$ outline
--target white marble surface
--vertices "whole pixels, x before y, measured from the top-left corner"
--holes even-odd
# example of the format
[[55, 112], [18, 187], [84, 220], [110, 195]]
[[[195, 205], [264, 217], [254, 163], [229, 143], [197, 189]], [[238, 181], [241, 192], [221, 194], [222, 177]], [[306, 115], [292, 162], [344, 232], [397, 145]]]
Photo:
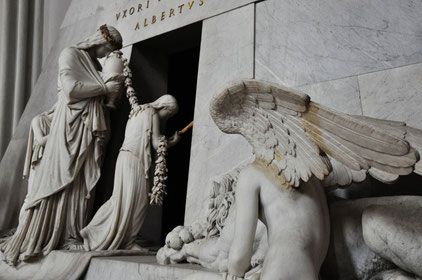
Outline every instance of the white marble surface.
[[[86, 271], [94, 259], [98, 258], [100, 260], [106, 257], [117, 256], [121, 256], [116, 258], [122, 258], [126, 260], [146, 261], [155, 259], [150, 252], [136, 250], [96, 251], [87, 252], [83, 251], [53, 250], [51, 253], [37, 261], [20, 263], [17, 267], [10, 266], [2, 261], [0, 261], [0, 279], [3, 280], [61, 280], [78, 280], [82, 279]], [[104, 277], [95, 279], [126, 279], [125, 274], [121, 274], [122, 277], [114, 278]], [[102, 269], [102, 273], [110, 273], [110, 270], [103, 266]], [[4, 257], [0, 251], [0, 258]], [[173, 278], [164, 278], [168, 280]]]
[[388, 197], [374, 197], [351, 200], [353, 199], [333, 201], [329, 203], [331, 228], [330, 246], [321, 271], [321, 275], [322, 279], [336, 279], [340, 280], [363, 279], [371, 279], [374, 274], [387, 269], [392, 269], [394, 265], [380, 257], [366, 245], [362, 233], [362, 213], [364, 209], [370, 205], [406, 205], [408, 202], [420, 200], [417, 196], [390, 196]]
[[372, 205], [364, 210], [362, 218], [362, 228], [364, 241], [368, 247], [385, 259], [392, 262], [405, 271], [413, 273], [422, 278], [422, 252], [421, 248], [422, 242], [422, 197], [414, 197], [413, 200], [406, 201], [396, 205], [388, 206]]
[[349, 114], [360, 115], [362, 114], [358, 78], [355, 76], [346, 78], [302, 86], [297, 88], [310, 96], [312, 101], [316, 102], [340, 112]]
[[326, 0], [307, 1], [289, 0], [282, 1], [274, 0], [268, 0], [256, 4], [256, 77], [288, 86], [298, 86], [335, 79], [422, 62], [422, 38], [421, 34], [422, 26], [421, 14], [422, 8], [422, 2], [417, 0], [378, 0], [370, 1], [358, 0], [348, 1]]
[[207, 0], [175, 0], [171, 1], [149, 0], [128, 0], [118, 1], [112, 0], [87, 2], [82, 0], [73, 0], [70, 6], [62, 25], [63, 27], [77, 23], [80, 19], [95, 18], [98, 22], [113, 25], [122, 33], [124, 45], [132, 44], [139, 41], [188, 25], [246, 5], [258, 0], [227, 0], [223, 1]]
[[198, 217], [205, 214], [207, 199], [210, 190], [209, 185], [210, 179], [227, 171], [251, 156], [251, 148], [240, 135], [230, 135], [224, 134], [216, 127], [209, 114], [208, 108], [210, 99], [223, 87], [233, 79], [252, 78], [253, 74], [254, 12], [254, 5], [249, 5], [204, 21], [203, 25], [197, 89], [194, 117], [194, 123], [188, 185], [185, 218], [185, 225], [189, 225]]
[[92, 259], [89, 267], [85, 275], [84, 280], [122, 279], [129, 280], [165, 280], [169, 279], [180, 280], [186, 276], [195, 272], [202, 270], [202, 268], [198, 265], [187, 264], [167, 265], [166, 266], [158, 265], [153, 254], [152, 256], [120, 257], [114, 257], [96, 258]]
[[422, 115], [421, 111], [422, 97], [422, 63], [368, 74], [359, 76], [359, 82], [362, 101], [363, 114], [371, 117], [401, 121], [405, 122], [409, 125], [417, 128], [422, 129]]

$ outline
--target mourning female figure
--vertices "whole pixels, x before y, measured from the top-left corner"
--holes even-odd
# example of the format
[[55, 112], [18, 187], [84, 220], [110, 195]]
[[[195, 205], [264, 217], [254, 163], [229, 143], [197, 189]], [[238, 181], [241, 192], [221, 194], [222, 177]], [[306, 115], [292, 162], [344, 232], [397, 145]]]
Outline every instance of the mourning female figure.
[[120, 34], [114, 27], [103, 25], [95, 33], [76, 45], [64, 49], [59, 58], [58, 89], [58, 101], [49, 113], [38, 116], [32, 124], [34, 153], [29, 176], [28, 193], [21, 210], [18, 227], [14, 235], [4, 241], [0, 246], [3, 256], [3, 261], [13, 265], [36, 256], [46, 255], [52, 250], [63, 246], [71, 240], [81, 240], [80, 231], [86, 224], [88, 200], [92, 190], [99, 178], [103, 155], [103, 149], [109, 135], [107, 108], [103, 105], [106, 96], [120, 90], [123, 81], [104, 82], [99, 73], [101, 66], [97, 59], [106, 56], [114, 50], [122, 47], [122, 39]]
[[[144, 220], [149, 200], [148, 196], [149, 180], [148, 176], [151, 163], [151, 144], [154, 149], [158, 148], [163, 138], [160, 134], [160, 122], [165, 121], [178, 111], [178, 106], [175, 98], [170, 95], [164, 95], [152, 103], [142, 105], [132, 104], [132, 112], [126, 125], [125, 138], [116, 163], [113, 192], [111, 198], [99, 209], [90, 223], [81, 231], [84, 241], [84, 250], [97, 250], [136, 249], [140, 248], [134, 242]], [[168, 147], [173, 146], [181, 139], [177, 132], [168, 140]]]

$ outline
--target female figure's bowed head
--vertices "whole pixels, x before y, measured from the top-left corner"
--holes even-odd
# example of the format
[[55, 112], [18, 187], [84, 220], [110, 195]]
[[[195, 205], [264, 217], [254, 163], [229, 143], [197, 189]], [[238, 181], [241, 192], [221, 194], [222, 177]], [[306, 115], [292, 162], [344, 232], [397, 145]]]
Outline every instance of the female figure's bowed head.
[[[121, 35], [118, 30], [111, 26], [103, 25], [97, 30], [97, 32], [78, 43], [74, 47], [66, 48], [70, 51], [75, 48], [82, 51], [86, 52], [89, 56], [94, 64], [97, 71], [101, 71], [102, 67], [97, 59], [102, 58], [107, 56], [114, 51], [122, 48], [122, 39]], [[103, 83], [105, 84], [104, 92], [100, 95], [108, 94], [107, 95], [118, 92], [122, 88], [124, 76], [123, 75], [119, 81], [115, 79], [111, 81]], [[60, 58], [59, 63], [60, 65]]]
[[[37, 130], [42, 137], [34, 137], [30, 139], [25, 171], [29, 175], [28, 192], [20, 213], [18, 226], [15, 234], [0, 244], [0, 249], [3, 253], [3, 260], [13, 266], [20, 261], [47, 254], [52, 250], [69, 245], [75, 241], [82, 241], [79, 231], [86, 225], [88, 213], [87, 212], [90, 194], [100, 176], [104, 148], [109, 132], [106, 109], [103, 102], [107, 95], [119, 91], [123, 84], [123, 78], [105, 83], [100, 74], [101, 66], [97, 58], [101, 58], [122, 47], [122, 37], [116, 29], [110, 26], [103, 25], [93, 34], [74, 46], [65, 48], [59, 56], [58, 91], [58, 101], [50, 111], [41, 118], [43, 126], [41, 130], [34, 126], [32, 136]], [[43, 145], [43, 153], [33, 157], [33, 147]], [[37, 144], [37, 139], [46, 139], [47, 140]]]
[[88, 51], [92, 56], [98, 58], [102, 58], [106, 56], [113, 51], [117, 49], [122, 49], [122, 39], [121, 35], [117, 29], [111, 26], [104, 24], [97, 31], [97, 32], [78, 43], [74, 46], [78, 49]]
[[[84, 247], [86, 251], [93, 250], [140, 249], [134, 242], [144, 220], [149, 200], [148, 194], [149, 182], [149, 169], [151, 165], [151, 144], [156, 151], [163, 136], [160, 133], [160, 124], [178, 112], [177, 100], [172, 95], [164, 95], [152, 103], [140, 105], [135, 101], [131, 102], [132, 108], [131, 114], [126, 126], [125, 138], [116, 163], [113, 192], [111, 198], [99, 209], [90, 223], [81, 231], [84, 241]], [[174, 145], [181, 139], [177, 131], [168, 141], [168, 148]]]

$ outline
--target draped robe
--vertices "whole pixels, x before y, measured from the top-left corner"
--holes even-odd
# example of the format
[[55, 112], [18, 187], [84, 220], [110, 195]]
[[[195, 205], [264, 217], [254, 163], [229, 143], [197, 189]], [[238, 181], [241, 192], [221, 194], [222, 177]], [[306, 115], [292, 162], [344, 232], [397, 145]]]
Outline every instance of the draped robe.
[[80, 232], [84, 240], [84, 247], [86, 251], [105, 250], [131, 249], [134, 244], [137, 235], [143, 223], [146, 213], [149, 200], [148, 196], [149, 182], [148, 174], [151, 164], [151, 146], [152, 120], [155, 110], [147, 105], [142, 110], [128, 120], [125, 132], [125, 138], [116, 163], [113, 191], [112, 195], [108, 201], [102, 205], [88, 225]]
[[16, 264], [18, 260], [26, 260], [34, 256], [47, 254], [68, 240], [81, 239], [79, 232], [86, 224], [86, 213], [89, 194], [99, 179], [103, 155], [103, 149], [108, 137], [108, 117], [103, 101], [106, 90], [105, 84], [98, 72], [101, 67], [97, 60], [93, 60], [86, 51], [70, 47], [63, 50], [59, 58], [58, 93], [58, 100], [54, 107], [54, 112], [47, 142], [45, 146], [42, 158], [38, 164], [32, 167], [31, 173], [29, 178], [28, 193], [20, 213], [19, 222], [16, 233], [0, 245], [0, 249], [3, 253], [3, 260], [11, 264]]

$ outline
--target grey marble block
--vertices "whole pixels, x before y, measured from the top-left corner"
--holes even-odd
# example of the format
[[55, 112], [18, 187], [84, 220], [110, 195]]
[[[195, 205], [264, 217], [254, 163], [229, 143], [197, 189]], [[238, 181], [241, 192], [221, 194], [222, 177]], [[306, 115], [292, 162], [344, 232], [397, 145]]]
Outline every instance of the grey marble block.
[[158, 265], [154, 256], [131, 256], [129, 257], [113, 257], [93, 258], [83, 280], [123, 279], [128, 280], [181, 280], [186, 276], [204, 269], [198, 265], [187, 264], [167, 265], [166, 266]]
[[254, 5], [252, 4], [207, 20], [203, 22], [202, 38], [194, 118], [195, 125], [193, 131], [190, 165], [185, 216], [185, 224], [189, 224], [201, 215], [205, 214], [208, 196], [210, 191], [209, 184], [211, 178], [227, 171], [251, 156], [251, 149], [245, 140], [239, 135], [230, 135], [224, 134], [216, 127], [209, 114], [208, 108], [210, 99], [229, 82], [235, 79], [246, 78], [251, 78], [253, 74], [254, 26]]
[[422, 38], [421, 34], [422, 26], [421, 14], [422, 10], [422, 2], [415, 0], [376, 0], [372, 1], [358, 0], [345, 1], [331, 0], [288, 0], [284, 1], [268, 0], [256, 4], [256, 77], [290, 86], [298, 86], [335, 79], [422, 62]]
[[359, 76], [359, 80], [362, 102], [363, 114], [371, 117], [401, 121], [405, 122], [409, 125], [417, 128], [422, 129], [422, 115], [421, 111], [422, 97], [422, 63], [368, 74]]
[[360, 115], [362, 114], [362, 112], [358, 80], [357, 76], [340, 79], [298, 87], [301, 90], [310, 96], [312, 101], [316, 102], [340, 112], [349, 114]]

